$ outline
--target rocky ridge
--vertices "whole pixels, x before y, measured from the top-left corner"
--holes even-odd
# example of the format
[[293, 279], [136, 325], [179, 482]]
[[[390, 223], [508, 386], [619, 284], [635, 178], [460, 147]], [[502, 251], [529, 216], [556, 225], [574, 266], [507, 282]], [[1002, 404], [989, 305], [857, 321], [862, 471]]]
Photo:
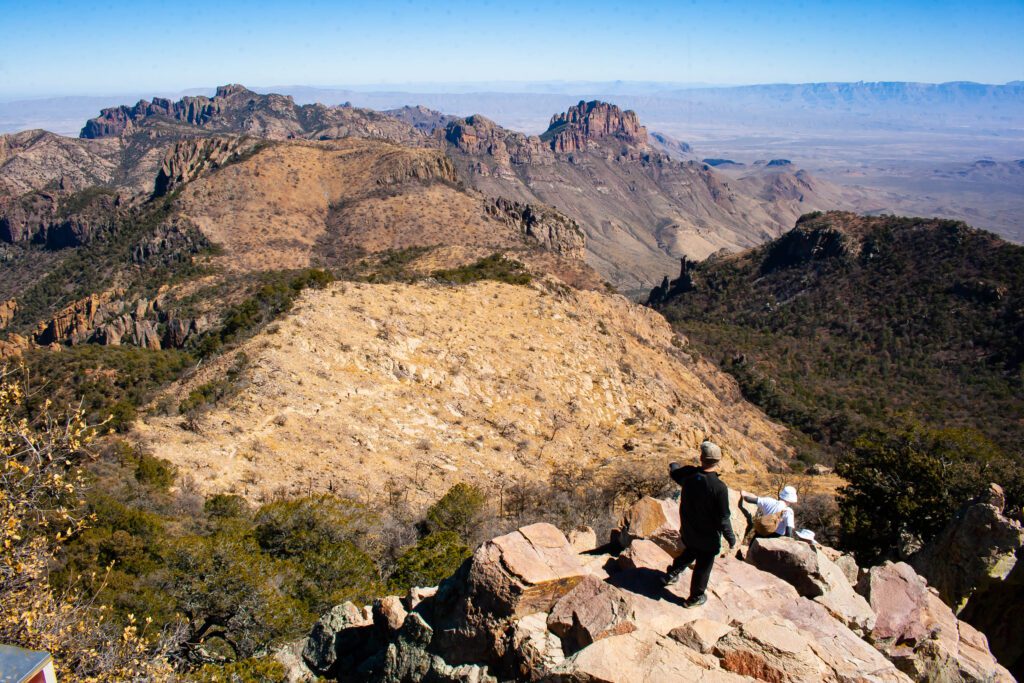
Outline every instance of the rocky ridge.
[[488, 196], [553, 206], [578, 222], [588, 238], [588, 262], [618, 288], [639, 295], [674, 269], [679, 257], [702, 258], [724, 248], [733, 251], [756, 244], [780, 234], [809, 209], [842, 206], [845, 202], [844, 191], [818, 181], [805, 172], [787, 167], [759, 168], [741, 178], [731, 178], [687, 157], [672, 140], [650, 138], [633, 113], [603, 102], [583, 102], [552, 118], [551, 128], [540, 136], [529, 136], [503, 128], [479, 115], [453, 121], [434, 134], [445, 143], [464, 180]]
[[[860, 575], [852, 578], [831, 558], [842, 559], [835, 551], [789, 539], [760, 540], [734, 554], [726, 551], [716, 562], [706, 605], [692, 609], [681, 607], [688, 588], [689, 571], [667, 588], [661, 585], [662, 572], [678, 549], [665, 549], [648, 538], [678, 537], [679, 515], [673, 502], [643, 499], [625, 514], [622, 527], [630, 526], [628, 548], [606, 546], [580, 551], [554, 526], [536, 523], [483, 543], [457, 573], [432, 589], [413, 589], [407, 597], [389, 596], [362, 612], [347, 602], [322, 617], [303, 646], [303, 660], [313, 673], [335, 680], [398, 681], [765, 681], [775, 683], [833, 681], [1014, 681], [992, 656], [983, 635], [953, 615], [908, 564], [889, 564], [864, 570], [849, 566]], [[732, 518], [741, 537], [746, 525], [744, 513], [736, 509]]]
[[296, 105], [292, 97], [274, 94], [262, 95], [237, 84], [219, 86], [212, 98], [204, 96], [186, 97], [176, 103], [159, 97], [152, 101], [142, 100], [133, 106], [124, 105], [103, 110], [99, 116], [87, 122], [80, 133], [83, 140], [113, 137], [131, 137], [144, 132], [183, 134], [190, 130], [195, 132], [242, 134], [274, 140], [295, 138], [318, 139], [336, 139], [346, 137], [371, 137], [409, 145], [422, 145], [431, 140], [405, 122], [383, 113], [346, 106], [333, 107], [320, 104]]

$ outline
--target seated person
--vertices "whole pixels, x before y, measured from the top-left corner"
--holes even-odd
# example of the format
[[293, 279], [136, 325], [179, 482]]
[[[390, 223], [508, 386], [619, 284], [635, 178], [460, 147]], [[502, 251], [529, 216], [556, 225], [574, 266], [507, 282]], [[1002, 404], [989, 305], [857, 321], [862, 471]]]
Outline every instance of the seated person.
[[743, 501], [756, 504], [758, 509], [754, 522], [755, 535], [759, 537], [779, 537], [784, 536], [796, 539], [795, 528], [795, 516], [793, 506], [799, 501], [795, 487], [786, 485], [779, 493], [779, 498], [765, 497], [759, 497], [742, 490], [741, 495]]

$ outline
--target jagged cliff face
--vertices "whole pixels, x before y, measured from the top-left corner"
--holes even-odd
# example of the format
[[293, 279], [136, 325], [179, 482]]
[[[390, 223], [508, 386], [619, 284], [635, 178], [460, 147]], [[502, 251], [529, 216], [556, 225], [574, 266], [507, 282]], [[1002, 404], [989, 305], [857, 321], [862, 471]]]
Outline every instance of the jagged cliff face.
[[647, 130], [640, 125], [636, 113], [630, 110], [624, 111], [614, 105], [598, 101], [580, 102], [565, 112], [553, 116], [546, 132], [541, 135], [541, 139], [547, 142], [554, 152], [564, 154], [586, 150], [599, 142], [610, 138], [628, 145], [643, 148], [647, 147]]
[[669, 154], [664, 140], [653, 147], [634, 113], [602, 102], [583, 102], [552, 118], [550, 129], [538, 137], [508, 131], [478, 115], [449, 123], [442, 135], [465, 180], [487, 195], [554, 206], [578, 222], [588, 238], [588, 262], [617, 287], [641, 297], [666, 274], [675, 272], [680, 255], [699, 259], [722, 249], [736, 250], [761, 243], [786, 231], [799, 215], [810, 210], [842, 204], [842, 193], [793, 168], [758, 169], [740, 178], [728, 178], [695, 161], [681, 161]]
[[297, 106], [291, 97], [273, 94], [259, 95], [238, 84], [218, 87], [214, 97], [186, 97], [178, 102], [157, 98], [151, 102], [142, 100], [133, 106], [122, 106], [103, 110], [99, 116], [87, 122], [81, 133], [81, 138], [129, 137], [143, 131], [165, 132], [174, 131], [181, 133], [190, 128], [209, 133], [239, 133], [269, 139], [305, 138], [310, 139], [335, 139], [345, 137], [372, 137], [410, 145], [422, 145], [429, 139], [405, 122], [382, 113], [345, 106], [333, 107], [317, 104]]
[[[258, 501], [279, 490], [332, 490], [357, 496], [378, 495], [390, 482], [416, 501], [432, 501], [458, 481], [474, 482], [491, 491], [516, 478], [545, 480], [561, 468], [632, 462], [691, 460], [700, 441], [710, 435], [723, 445], [727, 470], [753, 476], [787, 453], [782, 430], [741, 400], [734, 383], [707, 363], [687, 356], [684, 344], [658, 314], [617, 296], [574, 290], [540, 281], [532, 287], [489, 283], [468, 286], [335, 284], [328, 290], [305, 293], [291, 314], [241, 348], [250, 360], [240, 393], [202, 417], [197, 432], [182, 429], [180, 418], [149, 417], [134, 434], [161, 456], [192, 472], [205, 491], [237, 492]], [[226, 357], [170, 391], [172, 401], [222, 373], [232, 360]]]
[[30, 193], [0, 205], [0, 240], [13, 244], [26, 243], [43, 244], [52, 249], [58, 249], [84, 245], [113, 228], [120, 215], [120, 199], [115, 193], [86, 191], [73, 195], [67, 195], [56, 192], [39, 191]]

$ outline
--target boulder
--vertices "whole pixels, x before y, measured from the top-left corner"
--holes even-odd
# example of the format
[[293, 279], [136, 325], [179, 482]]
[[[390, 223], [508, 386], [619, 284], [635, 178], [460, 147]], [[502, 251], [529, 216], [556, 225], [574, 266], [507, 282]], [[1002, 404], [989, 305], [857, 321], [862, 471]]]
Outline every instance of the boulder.
[[634, 631], [636, 628], [628, 602], [621, 590], [593, 576], [587, 576], [555, 604], [547, 620], [547, 629], [561, 638], [563, 649], [566, 653], [575, 652], [601, 639]]
[[976, 591], [984, 592], [1006, 579], [1015, 567], [1019, 550], [1024, 544], [1024, 526], [1019, 522], [1004, 516], [1005, 496], [1001, 487], [993, 483], [980, 498], [961, 510], [939, 535], [911, 558], [910, 563], [939, 593], [940, 597], [959, 614]]
[[652, 541], [674, 558], [682, 554], [683, 548], [680, 536], [680, 525], [678, 504], [672, 501], [645, 496], [630, 507], [622, 516], [619, 522], [618, 543], [624, 548], [628, 548], [634, 540], [643, 539]]
[[589, 526], [578, 526], [569, 532], [568, 536], [568, 540], [570, 544], [577, 553], [582, 553], [596, 549], [598, 544], [596, 532]]
[[801, 596], [810, 598], [822, 605], [835, 617], [859, 634], [869, 633], [874, 626], [875, 616], [866, 600], [855, 591], [846, 572], [829, 558], [829, 554], [842, 555], [835, 551], [788, 538], [755, 539], [746, 557], [747, 561], [765, 571], [772, 573], [793, 585]]
[[986, 633], [992, 650], [1003, 664], [1019, 675], [1024, 674], [1024, 562], [1019, 560], [1024, 554], [1024, 528], [1021, 523], [1004, 515], [1005, 495], [1001, 487], [992, 483], [984, 494], [963, 508], [938, 536], [910, 558], [910, 562], [960, 618], [970, 622]]
[[720, 639], [714, 647], [715, 654], [721, 658], [721, 664], [724, 669], [745, 676], [775, 683], [818, 683], [831, 677], [831, 671], [815, 653], [811, 646], [812, 636], [805, 635], [793, 623], [778, 616], [755, 618]]
[[408, 614], [399, 597], [395, 596], [387, 596], [373, 601], [372, 612], [372, 616], [375, 627], [386, 632], [398, 631], [402, 626]]
[[820, 571], [818, 555], [809, 544], [789, 538], [757, 538], [751, 543], [746, 557], [747, 561], [762, 570], [774, 574], [794, 586], [799, 594], [805, 597], [813, 598], [824, 594], [829, 588]]
[[435, 681], [439, 683], [497, 683], [497, 679], [490, 675], [486, 666], [474, 664], [450, 665], [443, 658], [429, 650], [433, 637], [433, 629], [418, 613], [412, 613], [406, 620], [395, 641], [388, 644], [383, 657], [383, 664], [379, 673], [374, 670], [375, 661], [369, 660], [358, 670], [354, 670], [353, 680], [369, 680], [385, 682], [414, 681]]
[[319, 619], [311, 631], [302, 650], [302, 659], [311, 671], [321, 676], [332, 676], [339, 670], [352, 669], [364, 658], [360, 655], [372, 647], [369, 643], [369, 633], [372, 629], [372, 620], [351, 602], [346, 602], [333, 608]]
[[860, 576], [860, 569], [856, 562], [855, 558], [850, 554], [844, 553], [824, 545], [816, 544], [815, 549], [826, 557], [839, 567], [845, 577], [852, 586], [856, 585]]
[[889, 563], [871, 568], [858, 584], [858, 589], [868, 600], [877, 617], [875, 625], [870, 634], [873, 643], [902, 670], [920, 681], [946, 680], [963, 681], [1013, 681], [1012, 676], [992, 656], [982, 635], [974, 629], [958, 621], [951, 610], [907, 563]]
[[411, 587], [406, 596], [404, 605], [408, 611], [414, 610], [426, 599], [434, 597], [438, 591], [438, 587]]
[[735, 629], [730, 625], [707, 619], [699, 618], [673, 630], [669, 634], [673, 639], [690, 648], [703, 653], [711, 653], [720, 639]]
[[730, 557], [716, 561], [709, 590], [709, 601], [696, 616], [730, 624], [742, 624], [767, 615], [772, 615], [786, 619], [811, 638], [814, 651], [838, 680], [906, 681], [906, 677], [880, 652], [859, 636], [818, 602], [800, 596], [792, 585], [769, 573], [760, 570], [749, 563]]
[[619, 567], [623, 569], [648, 569], [660, 572], [667, 572], [673, 561], [673, 557], [659, 546], [652, 541], [644, 539], [639, 539], [632, 542], [629, 547], [620, 554], [616, 561]]
[[538, 680], [545, 672], [561, 663], [565, 658], [561, 639], [547, 628], [548, 613], [538, 612], [518, 620], [515, 624], [512, 635], [512, 648], [518, 663], [514, 673], [516, 680]]
[[549, 610], [554, 603], [579, 583], [586, 574], [568, 540], [556, 527], [546, 523], [537, 523], [484, 543], [473, 555], [468, 576], [469, 594], [481, 608], [489, 609], [496, 617], [523, 616], [536, 612]]

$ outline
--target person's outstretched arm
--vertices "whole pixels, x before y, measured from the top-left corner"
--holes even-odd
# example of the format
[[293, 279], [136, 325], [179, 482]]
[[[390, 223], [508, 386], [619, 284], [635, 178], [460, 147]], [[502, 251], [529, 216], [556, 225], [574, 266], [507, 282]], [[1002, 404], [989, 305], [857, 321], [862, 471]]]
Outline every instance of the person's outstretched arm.
[[756, 504], [757, 502], [757, 496], [748, 492], [741, 490], [740, 494], [742, 500], [749, 503]]

